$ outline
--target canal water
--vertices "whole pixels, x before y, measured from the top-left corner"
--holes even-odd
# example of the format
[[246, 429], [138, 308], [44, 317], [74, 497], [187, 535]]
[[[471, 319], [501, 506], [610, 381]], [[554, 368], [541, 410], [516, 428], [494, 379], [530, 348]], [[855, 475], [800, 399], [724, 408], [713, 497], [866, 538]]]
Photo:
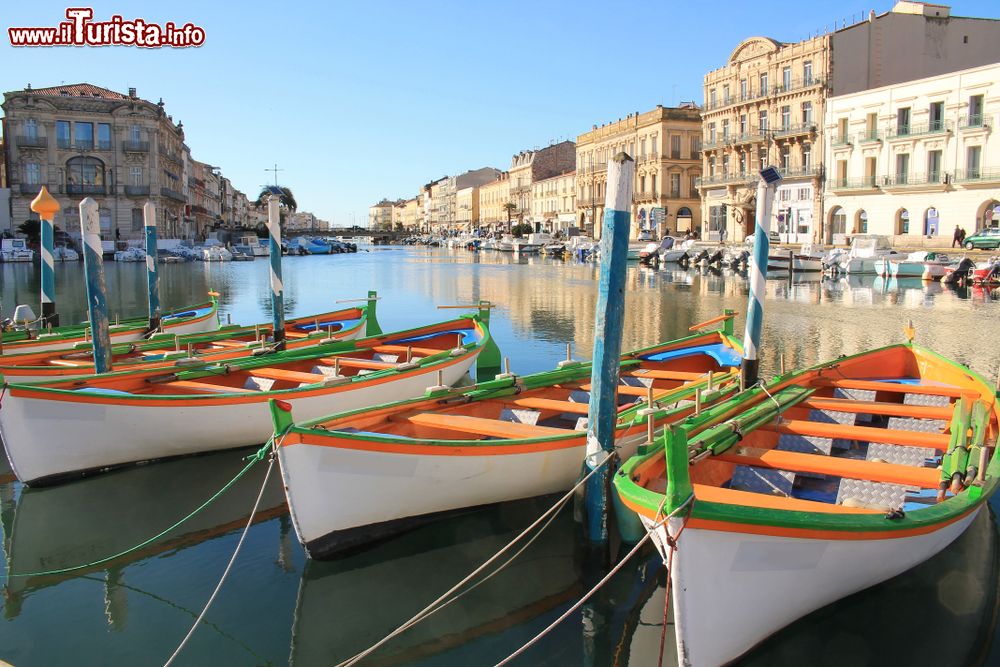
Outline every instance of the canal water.
[[[170, 656], [207, 600], [234, 548], [266, 474], [262, 463], [204, 512], [168, 535], [109, 563], [62, 575], [18, 576], [91, 562], [145, 542], [209, 498], [244, 465], [243, 450], [128, 469], [49, 489], [26, 489], [0, 470], [0, 517], [4, 563], [0, 658], [17, 667], [65, 665], [160, 665]], [[548, 507], [544, 500], [513, 503], [434, 524], [331, 562], [309, 562], [296, 540], [274, 469], [239, 558], [217, 599], [175, 665], [333, 665], [380, 639], [484, 561]], [[551, 368], [565, 356], [568, 341], [576, 358], [590, 357], [598, 270], [594, 264], [440, 249], [375, 247], [354, 255], [284, 258], [283, 270], [289, 316], [336, 309], [336, 302], [379, 291], [378, 316], [385, 330], [416, 326], [455, 314], [435, 306], [493, 301], [492, 331], [516, 374]], [[996, 620], [1000, 608], [997, 522], [993, 512], [981, 515], [966, 534], [944, 553], [902, 576], [816, 612], [773, 637], [742, 661], [746, 665], [884, 665], [1000, 665]], [[803, 365], [901, 340], [906, 322], [913, 320], [919, 341], [994, 378], [1000, 361], [995, 332], [1000, 324], [1000, 293], [870, 278], [837, 280], [768, 279], [762, 363], [764, 370]], [[362, 665], [494, 665], [558, 617], [603, 575], [568, 508], [507, 568], [368, 658]], [[665, 572], [651, 548], [627, 563], [603, 591], [520, 659], [522, 665], [655, 665], [663, 626]], [[747, 279], [740, 274], [648, 269], [632, 264], [627, 280], [625, 350], [683, 336], [689, 325], [746, 305]], [[161, 265], [161, 301], [178, 307], [219, 291], [222, 314], [241, 324], [270, 320], [267, 262]], [[123, 317], [142, 314], [145, 302], [144, 264], [107, 264], [110, 308]], [[4, 264], [0, 268], [0, 302], [7, 317], [19, 302], [38, 308], [37, 266]], [[57, 305], [65, 323], [86, 317], [82, 265], [57, 265]], [[664, 664], [675, 664], [672, 629], [668, 622]], [[627, 550], [613, 544], [613, 556]]]

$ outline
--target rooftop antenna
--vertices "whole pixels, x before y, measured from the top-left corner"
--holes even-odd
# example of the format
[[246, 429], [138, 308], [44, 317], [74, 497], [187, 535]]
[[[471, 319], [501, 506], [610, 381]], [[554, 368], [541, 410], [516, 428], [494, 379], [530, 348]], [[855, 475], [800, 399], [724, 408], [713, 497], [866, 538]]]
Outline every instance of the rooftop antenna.
[[284, 171], [284, 169], [279, 169], [275, 163], [273, 168], [265, 169], [265, 171], [270, 172], [274, 172], [275, 184], [274, 182], [275, 187], [278, 187], [277, 174], [280, 171]]

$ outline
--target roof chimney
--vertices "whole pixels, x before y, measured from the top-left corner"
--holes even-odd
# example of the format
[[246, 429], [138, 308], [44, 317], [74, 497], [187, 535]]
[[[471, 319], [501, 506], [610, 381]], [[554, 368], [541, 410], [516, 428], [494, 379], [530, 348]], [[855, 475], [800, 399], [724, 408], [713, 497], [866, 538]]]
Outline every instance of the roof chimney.
[[130, 98], [134, 98], [133, 99], [137, 97], [137, 92], [135, 87], [130, 87], [128, 90], [128, 94]]

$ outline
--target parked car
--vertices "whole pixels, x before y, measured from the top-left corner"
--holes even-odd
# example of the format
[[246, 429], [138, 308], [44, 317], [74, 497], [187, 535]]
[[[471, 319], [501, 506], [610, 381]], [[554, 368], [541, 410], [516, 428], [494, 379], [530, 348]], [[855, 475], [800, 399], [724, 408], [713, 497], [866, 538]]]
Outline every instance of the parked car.
[[1000, 228], [987, 228], [969, 236], [967, 236], [963, 244], [966, 249], [971, 250], [979, 248], [986, 249], [995, 249], [1000, 247]]

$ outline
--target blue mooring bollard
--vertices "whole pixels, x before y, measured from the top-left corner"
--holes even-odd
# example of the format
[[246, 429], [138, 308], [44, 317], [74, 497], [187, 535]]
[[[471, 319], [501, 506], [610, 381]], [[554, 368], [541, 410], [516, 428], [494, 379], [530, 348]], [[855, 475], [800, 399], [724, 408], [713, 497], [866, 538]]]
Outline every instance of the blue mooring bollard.
[[150, 201], [143, 206], [147, 278], [147, 284], [149, 315], [149, 331], [155, 331], [160, 325], [160, 306], [158, 290], [157, 257], [157, 230], [156, 211], [155, 207]]
[[[598, 303], [596, 309], [594, 351], [588, 419], [587, 466], [590, 471], [614, 450], [617, 411], [616, 400], [619, 377], [624, 308], [624, 297], [628, 244], [635, 164], [633, 159], [624, 152], [613, 157], [608, 163], [605, 211], [602, 223]], [[587, 535], [591, 542], [606, 542], [608, 538], [607, 526], [609, 482], [612, 467], [616, 461], [611, 460], [590, 478], [586, 485]]]

